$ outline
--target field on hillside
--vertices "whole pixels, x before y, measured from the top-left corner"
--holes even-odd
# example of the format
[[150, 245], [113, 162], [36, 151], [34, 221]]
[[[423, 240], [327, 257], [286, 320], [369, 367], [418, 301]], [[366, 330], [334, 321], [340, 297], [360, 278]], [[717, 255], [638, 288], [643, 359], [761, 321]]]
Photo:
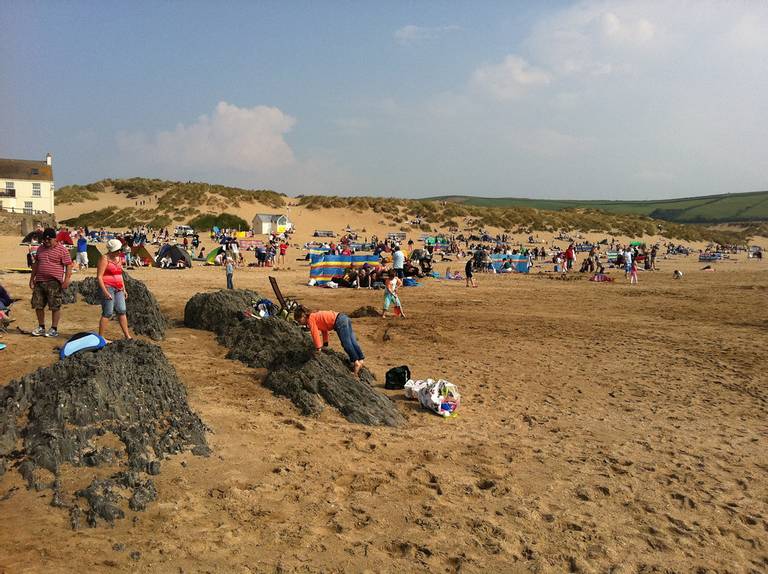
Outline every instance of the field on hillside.
[[436, 200], [453, 201], [468, 205], [491, 207], [520, 207], [555, 211], [573, 208], [597, 209], [609, 213], [622, 213], [643, 215], [657, 219], [683, 223], [706, 223], [752, 221], [768, 221], [768, 191], [762, 191], [664, 200], [636, 201], [566, 200], [557, 200], [514, 198], [486, 198], [467, 196], [448, 196], [429, 198]]
[[[161, 346], [187, 388], [191, 405], [209, 427], [210, 458], [180, 454], [163, 461], [155, 481], [159, 497], [143, 512], [130, 511], [112, 527], [70, 529], [67, 511], [50, 506], [50, 491], [27, 490], [17, 468], [0, 475], [0, 507], [6, 534], [0, 537], [0, 572], [464, 572], [761, 572], [768, 568], [768, 448], [768, 437], [766, 264], [739, 258], [715, 264], [716, 272], [704, 272], [694, 256], [660, 260], [661, 272], [640, 274], [640, 285], [628, 286], [621, 272], [611, 271], [615, 283], [592, 283], [581, 277], [559, 281], [545, 263], [529, 276], [478, 275], [479, 288], [467, 289], [462, 282], [428, 280], [401, 293], [408, 319], [355, 318], [354, 327], [381, 392], [388, 394], [407, 421], [400, 429], [350, 424], [330, 407], [317, 418], [302, 417], [290, 401], [275, 396], [261, 384], [265, 375], [229, 358], [211, 333], [183, 327], [184, 304], [197, 292], [218, 290], [226, 283], [221, 268], [196, 266], [186, 271], [142, 269], [133, 273], [153, 291], [172, 324]], [[459, 385], [463, 398], [458, 417], [443, 420], [382, 386], [387, 368], [406, 363], [416, 378], [443, 377]], [[381, 306], [381, 291], [307, 288], [308, 270], [297, 249], [290, 249], [288, 270], [273, 271], [285, 292], [312, 307], [349, 312], [363, 305]], [[8, 333], [0, 365], [0, 384], [57, 360], [52, 348], [62, 341]], [[340, 230], [345, 224], [384, 231], [373, 215], [292, 207], [301, 226], [295, 242], [306, 241], [315, 227]], [[60, 327], [63, 337], [96, 327], [100, 308], [80, 302], [65, 307]], [[0, 279], [13, 295], [24, 298], [14, 308], [15, 324], [29, 330], [35, 323], [28, 302], [28, 275], [4, 274]], [[267, 269], [246, 268], [235, 271], [235, 286], [271, 296]], [[0, 238], [0, 268], [18, 266], [26, 251], [15, 238]], [[71, 468], [63, 475], [68, 484], [97, 470]], [[456, 261], [439, 264], [438, 271], [464, 266]], [[686, 272], [683, 281], [672, 280], [673, 268]]]

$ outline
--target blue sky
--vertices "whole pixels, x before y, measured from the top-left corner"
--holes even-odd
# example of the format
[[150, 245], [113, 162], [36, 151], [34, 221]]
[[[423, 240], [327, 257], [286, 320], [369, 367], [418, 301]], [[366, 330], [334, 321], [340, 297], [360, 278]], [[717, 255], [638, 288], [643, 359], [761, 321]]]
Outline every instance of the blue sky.
[[0, 0], [3, 40], [0, 49], [0, 157], [34, 159], [52, 151], [57, 185], [84, 183], [107, 177], [156, 177], [272, 189], [290, 194], [384, 195], [414, 197], [447, 194], [557, 198], [658, 198], [768, 189], [768, 2], [689, 0], [674, 2], [608, 0], [577, 2], [111, 2], [45, 2]]

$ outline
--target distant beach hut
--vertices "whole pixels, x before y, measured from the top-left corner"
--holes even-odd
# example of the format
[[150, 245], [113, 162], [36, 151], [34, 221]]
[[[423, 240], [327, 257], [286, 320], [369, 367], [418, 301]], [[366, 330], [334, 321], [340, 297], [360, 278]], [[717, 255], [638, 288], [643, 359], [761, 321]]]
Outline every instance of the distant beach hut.
[[253, 233], [260, 234], [281, 233], [292, 228], [293, 224], [288, 219], [286, 215], [270, 214], [256, 214], [252, 222]]

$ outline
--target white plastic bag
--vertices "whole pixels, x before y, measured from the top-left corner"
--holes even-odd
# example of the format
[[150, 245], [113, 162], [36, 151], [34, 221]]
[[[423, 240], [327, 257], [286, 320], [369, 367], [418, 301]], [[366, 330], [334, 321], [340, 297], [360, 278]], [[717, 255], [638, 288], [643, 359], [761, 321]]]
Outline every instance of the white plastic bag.
[[433, 379], [421, 380], [415, 380], [411, 379], [405, 383], [404, 391], [407, 398], [418, 399], [423, 407], [445, 417], [451, 416], [459, 407], [461, 398], [457, 386], [450, 382], [442, 379], [435, 381]]

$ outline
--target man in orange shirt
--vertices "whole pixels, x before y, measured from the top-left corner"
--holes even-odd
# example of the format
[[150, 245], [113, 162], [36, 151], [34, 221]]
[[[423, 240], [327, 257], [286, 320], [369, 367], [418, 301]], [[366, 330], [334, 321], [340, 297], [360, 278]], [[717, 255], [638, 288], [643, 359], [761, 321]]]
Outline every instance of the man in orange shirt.
[[315, 347], [318, 352], [324, 347], [328, 347], [328, 333], [332, 330], [336, 331], [341, 343], [353, 366], [353, 371], [356, 377], [364, 365], [364, 355], [356, 340], [349, 317], [345, 314], [332, 311], [316, 311], [312, 312], [301, 306], [295, 310], [294, 317], [298, 323], [308, 327]]

